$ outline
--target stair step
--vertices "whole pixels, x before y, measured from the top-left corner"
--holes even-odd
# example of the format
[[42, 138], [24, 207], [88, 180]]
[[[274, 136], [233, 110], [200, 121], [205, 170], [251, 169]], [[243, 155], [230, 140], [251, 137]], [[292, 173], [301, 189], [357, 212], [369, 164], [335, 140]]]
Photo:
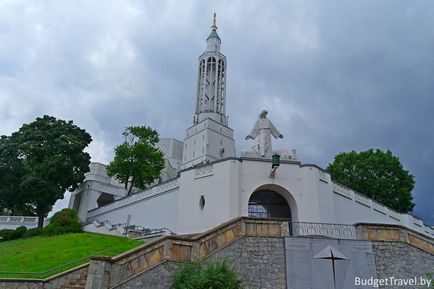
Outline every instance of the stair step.
[[86, 284], [86, 282], [72, 282], [67, 285], [71, 286], [85, 286]]

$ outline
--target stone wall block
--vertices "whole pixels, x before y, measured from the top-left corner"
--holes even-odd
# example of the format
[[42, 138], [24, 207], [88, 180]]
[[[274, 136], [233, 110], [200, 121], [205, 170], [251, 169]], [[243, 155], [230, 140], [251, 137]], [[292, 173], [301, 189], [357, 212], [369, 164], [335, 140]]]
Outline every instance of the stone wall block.
[[252, 223], [245, 223], [246, 233], [247, 236], [256, 236], [257, 234], [256, 224]]
[[269, 227], [269, 236], [280, 237], [282, 236], [282, 226], [279, 224], [271, 224], [267, 227]]
[[233, 241], [234, 241], [236, 233], [236, 229], [234, 228], [235, 229], [227, 230], [224, 234], [224, 236], [227, 243], [229, 243]]
[[290, 227], [289, 222], [282, 222], [281, 225], [281, 236], [284, 237], [290, 236]]
[[148, 265], [149, 266], [153, 266], [161, 262], [162, 260], [163, 250], [163, 246], [157, 248], [146, 254], [145, 255], [146, 261]]
[[217, 249], [219, 249], [223, 248], [226, 244], [227, 243], [225, 237], [225, 235], [224, 234], [220, 234], [216, 236]]

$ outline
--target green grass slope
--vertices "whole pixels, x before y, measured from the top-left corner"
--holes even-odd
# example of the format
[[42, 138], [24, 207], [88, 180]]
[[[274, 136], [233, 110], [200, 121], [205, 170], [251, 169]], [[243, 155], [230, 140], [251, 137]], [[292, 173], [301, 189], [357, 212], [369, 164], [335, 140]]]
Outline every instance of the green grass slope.
[[[0, 271], [15, 272], [42, 272], [87, 256], [96, 254], [102, 251], [106, 251], [97, 255], [106, 256], [114, 256], [144, 244], [142, 241], [132, 240], [123, 237], [119, 237], [90, 233], [76, 233], [50, 237], [36, 237], [25, 239], [4, 242], [0, 242]], [[44, 278], [88, 262], [88, 257], [86, 259], [47, 274], [32, 274], [20, 275], [0, 274], [0, 278]]]

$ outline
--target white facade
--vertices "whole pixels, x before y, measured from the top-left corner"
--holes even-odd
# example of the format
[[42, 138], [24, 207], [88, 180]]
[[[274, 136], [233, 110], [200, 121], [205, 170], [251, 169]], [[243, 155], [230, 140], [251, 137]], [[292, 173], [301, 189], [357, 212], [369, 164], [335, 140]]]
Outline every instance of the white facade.
[[173, 138], [160, 138], [160, 142], [156, 145], [164, 154], [165, 158], [169, 163], [171, 167], [177, 170], [181, 167], [182, 162], [183, 148], [183, 142]]
[[199, 233], [219, 225], [233, 218], [241, 216], [262, 216], [290, 218], [292, 222], [332, 223], [339, 224], [373, 223], [398, 224], [434, 238], [434, 229], [424, 225], [422, 221], [408, 214], [401, 214], [332, 181], [328, 173], [315, 165], [303, 165], [297, 159], [294, 151], [277, 150], [282, 159], [279, 167], [273, 171], [270, 156], [260, 157], [254, 149], [245, 151], [240, 159], [235, 157], [235, 147], [232, 129], [227, 126], [225, 102], [226, 59], [220, 52], [220, 39], [216, 31], [215, 21], [211, 33], [207, 40], [207, 50], [199, 59], [199, 74], [196, 104], [193, 126], [187, 129], [185, 143], [172, 139], [161, 139], [159, 146], [166, 158], [166, 167], [158, 183], [145, 190], [127, 197], [123, 186], [107, 176], [103, 164], [92, 164], [90, 173], [86, 174], [86, 180], [71, 197], [70, 206], [78, 211], [81, 218], [87, 222], [97, 221], [102, 222], [107, 221], [113, 224], [126, 223], [129, 219], [131, 224], [153, 229], [166, 228], [179, 234]]
[[179, 177], [152, 187], [129, 197], [125, 197], [104, 206], [90, 210], [86, 214], [86, 222], [99, 221], [108, 221], [113, 224], [125, 223], [131, 214], [131, 224], [140, 225], [147, 228], [167, 228], [179, 234], [188, 234], [202, 232], [238, 216], [249, 216], [249, 200], [254, 192], [264, 190], [277, 193], [283, 197], [289, 205], [292, 222], [334, 223], [341, 224], [370, 223], [398, 224], [434, 238], [434, 229], [424, 225], [422, 221], [408, 214], [401, 214], [332, 181], [328, 173], [314, 165], [303, 165], [296, 161], [282, 161], [273, 178], [269, 177], [271, 169], [271, 159], [229, 158], [181, 171]]
[[80, 218], [84, 221], [87, 217], [87, 212], [91, 210], [112, 202], [122, 197], [126, 196], [126, 191], [123, 184], [121, 184], [113, 178], [107, 175], [105, 165], [100, 163], [91, 163], [89, 172], [85, 174], [85, 182], [80, 185], [78, 189], [71, 194], [71, 196], [68, 207], [76, 210]]

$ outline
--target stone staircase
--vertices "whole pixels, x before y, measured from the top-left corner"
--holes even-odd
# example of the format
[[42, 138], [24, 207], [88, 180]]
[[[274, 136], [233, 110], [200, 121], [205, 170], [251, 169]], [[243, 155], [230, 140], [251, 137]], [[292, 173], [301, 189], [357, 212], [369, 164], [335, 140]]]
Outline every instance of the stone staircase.
[[87, 267], [83, 270], [81, 270], [73, 274], [69, 275], [70, 277], [66, 279], [65, 278], [64, 285], [60, 285], [60, 289], [85, 289], [87, 279], [88, 275], [88, 269]]
[[86, 282], [87, 276], [87, 275], [84, 277], [76, 280], [70, 281], [68, 285], [64, 285], [60, 288], [65, 289], [85, 289]]
[[[195, 260], [202, 261], [220, 252], [233, 243], [238, 244], [244, 243], [256, 246], [252, 252], [264, 250], [273, 242], [283, 244], [284, 238], [289, 237], [295, 238], [307, 236], [294, 236], [289, 221], [283, 219], [240, 217], [229, 221], [204, 233], [198, 234], [178, 236], [165, 236], [117, 256], [109, 257], [100, 256], [92, 257], [90, 262], [46, 279], [0, 279], [0, 289], [63, 289], [86, 289], [100, 289], [161, 288], [157, 286], [137, 287], [130, 285], [140, 281], [144, 273], [154, 274], [155, 284], [161, 284], [163, 275], [174, 269], [173, 264], [179, 263], [190, 262]], [[368, 224], [356, 224], [357, 237], [353, 239], [377, 242], [397, 242], [415, 247], [429, 254], [434, 255], [434, 240], [400, 226], [394, 225]], [[259, 254], [259, 258], [255, 268], [261, 268], [262, 258]], [[244, 248], [240, 248], [240, 259], [245, 255]]]

